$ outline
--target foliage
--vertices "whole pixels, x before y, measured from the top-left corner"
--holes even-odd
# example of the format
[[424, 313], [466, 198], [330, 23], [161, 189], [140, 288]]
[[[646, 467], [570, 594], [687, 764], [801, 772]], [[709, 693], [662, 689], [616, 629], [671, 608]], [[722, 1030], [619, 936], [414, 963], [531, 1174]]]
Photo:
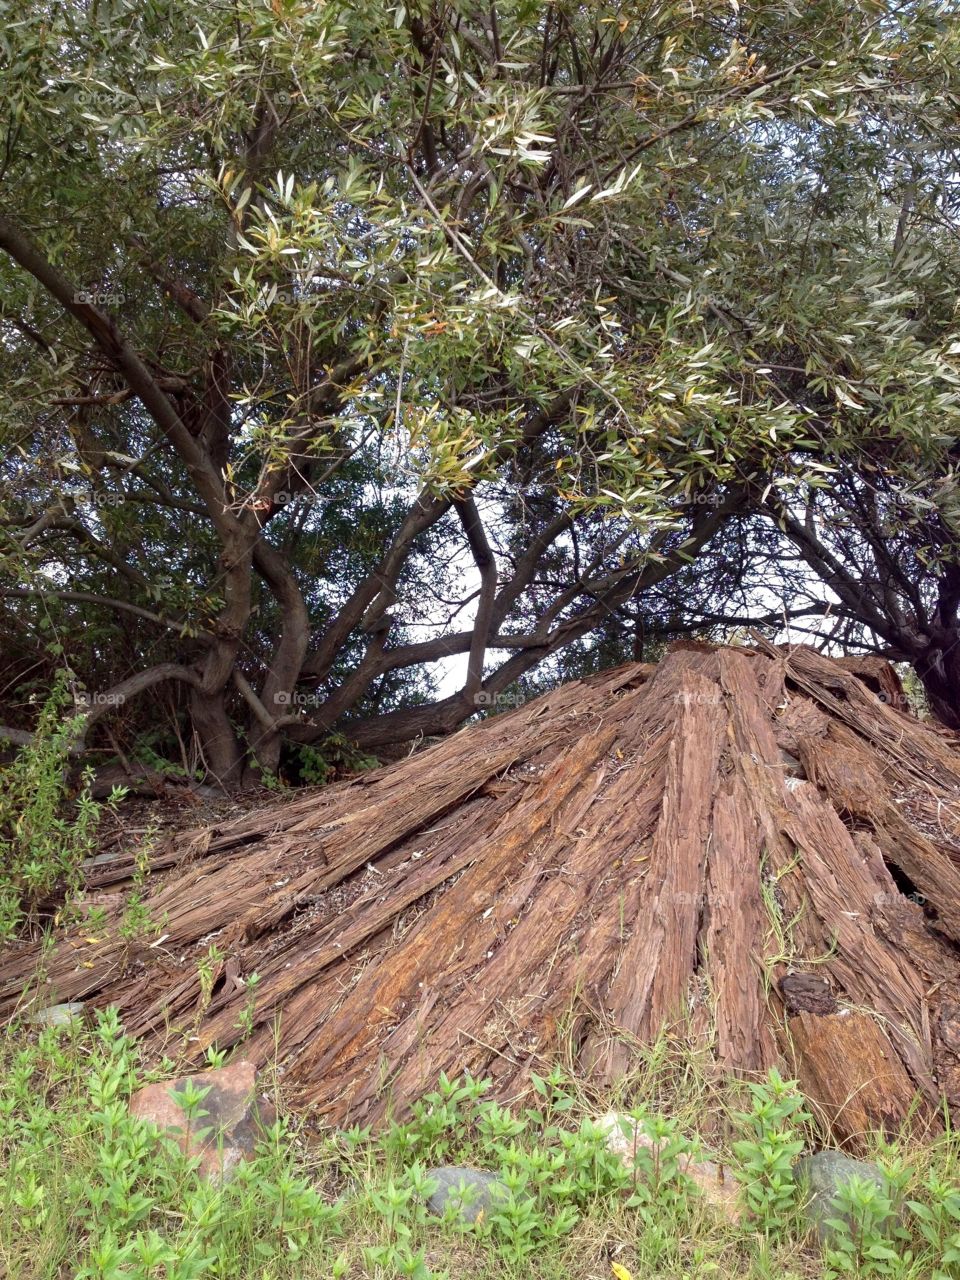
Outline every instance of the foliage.
[[917, 1222], [919, 1231], [934, 1259], [939, 1260], [932, 1280], [954, 1280], [960, 1273], [960, 1187], [944, 1178], [937, 1170], [930, 1170], [923, 1184], [925, 1201], [911, 1200], [907, 1204]]
[[804, 1111], [802, 1098], [797, 1091], [795, 1082], [784, 1082], [773, 1067], [766, 1083], [748, 1085], [752, 1101], [751, 1111], [739, 1113], [737, 1118], [750, 1135], [734, 1144], [734, 1150], [741, 1164], [735, 1175], [742, 1181], [749, 1209], [760, 1230], [770, 1232], [786, 1229], [793, 1222], [793, 1211], [799, 1202], [799, 1191], [793, 1171], [793, 1164], [804, 1148], [802, 1128], [810, 1125], [810, 1116]]
[[[96, 1032], [81, 1054], [55, 1030], [43, 1031], [37, 1044], [13, 1051], [4, 1074], [0, 1130], [5, 1168], [3, 1187], [5, 1253], [17, 1259], [17, 1274], [54, 1275], [67, 1257], [78, 1280], [139, 1280], [162, 1272], [172, 1280], [193, 1280], [201, 1276], [231, 1276], [255, 1262], [260, 1272], [293, 1275], [306, 1253], [336, 1235], [336, 1213], [295, 1170], [288, 1149], [289, 1127], [282, 1121], [268, 1135], [255, 1157], [222, 1189], [201, 1181], [172, 1138], [159, 1144], [146, 1123], [130, 1115], [125, 1101], [136, 1081], [136, 1057], [132, 1042], [123, 1035], [115, 1012], [99, 1017]], [[201, 1098], [188, 1097], [186, 1124], [202, 1118]], [[23, 1246], [34, 1240], [37, 1250], [32, 1259]]]
[[899, 1227], [889, 1230], [889, 1222], [895, 1215], [895, 1205], [890, 1195], [870, 1179], [853, 1177], [840, 1188], [833, 1202], [839, 1216], [826, 1220], [836, 1236], [825, 1252], [826, 1274], [831, 1279], [845, 1275], [898, 1277], [910, 1275], [914, 1260], [913, 1251], [903, 1246], [910, 1238], [907, 1231]]
[[[10, 763], [0, 766], [0, 940], [8, 940], [42, 900], [51, 897], [55, 890], [68, 893], [78, 887], [82, 861], [92, 853], [102, 809], [90, 796], [90, 774], [84, 774], [78, 794], [71, 802], [67, 800], [68, 768], [81, 717], [63, 717], [64, 709], [72, 703], [69, 672], [59, 671], [52, 692], [41, 709], [33, 741], [19, 749]], [[108, 803], [116, 803], [123, 793], [115, 789]]]
[[[682, 1166], [697, 1144], [680, 1133], [675, 1119], [638, 1104], [629, 1115], [660, 1146], [638, 1149], [636, 1162], [611, 1155], [603, 1133], [584, 1114], [584, 1101], [559, 1069], [536, 1081], [529, 1107], [511, 1111], [488, 1099], [488, 1081], [442, 1078], [407, 1121], [394, 1123], [376, 1137], [361, 1129], [304, 1140], [290, 1119], [282, 1117], [227, 1184], [205, 1183], [171, 1137], [159, 1138], [148, 1123], [130, 1115], [125, 1100], [143, 1078], [135, 1048], [110, 1010], [91, 1029], [79, 1022], [30, 1036], [15, 1028], [0, 1048], [0, 1256], [17, 1280], [49, 1280], [68, 1271], [84, 1280], [145, 1280], [160, 1273], [176, 1280], [211, 1277], [323, 1280], [333, 1277], [499, 1280], [663, 1274], [706, 1277], [897, 1276], [949, 1280], [958, 1273], [955, 1245], [960, 1174], [954, 1138], [922, 1148], [887, 1149], [881, 1157], [894, 1195], [906, 1201], [896, 1263], [879, 1225], [890, 1201], [854, 1183], [837, 1200], [837, 1233], [821, 1260], [804, 1242], [803, 1223], [784, 1201], [779, 1224], [770, 1198], [762, 1232], [754, 1215], [736, 1224], [706, 1213]], [[450, 1200], [443, 1220], [428, 1214], [429, 1165], [450, 1162], [490, 1169], [506, 1185], [506, 1194], [473, 1224], [463, 1221]], [[730, 1118], [749, 1149], [759, 1133], [779, 1129], [799, 1115], [792, 1086], [773, 1076], [751, 1088], [752, 1109]], [[209, 1122], [202, 1083], [179, 1095], [185, 1128], [199, 1135]], [[745, 1184], [747, 1208], [755, 1206], [750, 1150], [730, 1166]], [[162, 1079], [175, 1065], [166, 1060], [146, 1078]], [[677, 1083], [655, 1082], [665, 1097]]]
[[301, 781], [310, 784], [323, 784], [338, 776], [360, 772], [378, 767], [379, 762], [376, 757], [358, 749], [346, 734], [335, 733], [330, 735], [316, 747], [304, 743], [296, 749], [297, 770]]
[[[465, 3], [242, 0], [227, 11], [185, 0], [69, 8], [22, 4], [0, 37], [7, 74], [0, 240], [3, 496], [0, 502], [0, 588], [23, 687], [50, 675], [36, 664], [51, 631], [82, 652], [82, 678], [99, 694], [84, 722], [94, 736], [107, 718], [128, 749], [163, 723], [162, 752], [233, 783], [251, 762], [276, 775], [283, 752], [347, 730], [362, 747], [451, 729], [476, 711], [478, 691], [501, 693], [541, 663], [608, 630], [614, 644], [774, 612], [760, 567], [773, 542], [850, 515], [857, 497], [894, 522], [925, 572], [913, 621], [883, 584], [839, 592], [841, 609], [931, 677], [939, 650], [921, 626], [956, 556], [955, 439], [958, 419], [954, 127], [959, 35], [949, 4], [778, 0], [762, 6], [671, 0], [579, 4], [505, 0], [488, 13]], [[710, 567], [708, 591], [691, 570], [711, 546], [762, 584], [745, 598], [737, 572]], [[826, 535], [819, 548], [800, 547], [828, 598], [841, 584]], [[465, 654], [466, 674], [443, 668]]]

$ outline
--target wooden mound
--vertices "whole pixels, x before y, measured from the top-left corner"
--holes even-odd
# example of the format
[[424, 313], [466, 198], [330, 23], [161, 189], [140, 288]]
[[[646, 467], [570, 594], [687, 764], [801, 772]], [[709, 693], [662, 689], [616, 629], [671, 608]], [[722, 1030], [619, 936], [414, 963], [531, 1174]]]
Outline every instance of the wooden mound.
[[[73, 930], [44, 960], [46, 984], [32, 1002], [83, 1000], [120, 1006], [127, 1028], [159, 1053], [174, 1031], [190, 1029], [198, 1061], [206, 1047], [243, 1045], [243, 1055], [261, 1063], [278, 1047], [293, 1101], [339, 1123], [372, 1122], [433, 1086], [440, 1070], [491, 1075], [503, 1097], [512, 1095], [563, 1046], [580, 1071], [602, 1083], [629, 1069], [636, 1047], [665, 1028], [713, 1050], [719, 1069], [752, 1075], [777, 1063], [800, 1080], [850, 1142], [867, 1127], [898, 1125], [909, 1112], [934, 1121], [940, 1096], [960, 1105], [960, 760], [954, 735], [919, 722], [899, 707], [899, 684], [889, 667], [836, 663], [808, 649], [717, 649], [688, 646], [672, 650], [657, 667], [630, 665], [562, 688], [387, 768], [186, 837], [159, 853], [147, 906], [163, 940], [127, 943], [119, 934], [121, 906], [112, 907], [108, 931]], [[36, 947], [18, 943], [0, 959], [0, 1010], [11, 1014], [38, 962]], [[91, 889], [116, 887], [132, 868], [122, 861], [93, 869]], [[215, 955], [206, 1001], [200, 959]], [[243, 983], [259, 973], [254, 998]], [[252, 1005], [253, 1032], [241, 1030]]]

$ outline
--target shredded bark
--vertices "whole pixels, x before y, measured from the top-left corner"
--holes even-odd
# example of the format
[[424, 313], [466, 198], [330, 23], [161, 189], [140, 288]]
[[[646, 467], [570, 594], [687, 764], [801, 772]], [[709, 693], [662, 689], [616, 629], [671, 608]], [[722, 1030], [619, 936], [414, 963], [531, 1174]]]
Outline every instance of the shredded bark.
[[656, 668], [634, 664], [568, 685], [378, 771], [177, 838], [157, 852], [145, 904], [156, 932], [125, 938], [123, 899], [109, 893], [131, 876], [132, 855], [97, 864], [91, 876], [108, 913], [106, 929], [73, 928], [45, 955], [32, 943], [13, 944], [0, 959], [0, 1012], [72, 999], [119, 1006], [127, 1029], [156, 1054], [186, 1033], [193, 1062], [212, 1044], [262, 1063], [278, 1054], [292, 1101], [336, 1123], [374, 1123], [432, 1087], [439, 1072], [489, 1074], [503, 1097], [513, 1096], [560, 1051], [600, 1085], [629, 1070], [638, 1046], [664, 1030], [712, 1049], [720, 1069], [753, 1077], [776, 1063], [795, 1073], [840, 1137], [855, 1147], [865, 1127], [935, 1120], [941, 1099], [960, 1109], [960, 760], [957, 736], [914, 718], [888, 665], [835, 662], [806, 647], [778, 648], [677, 645]]

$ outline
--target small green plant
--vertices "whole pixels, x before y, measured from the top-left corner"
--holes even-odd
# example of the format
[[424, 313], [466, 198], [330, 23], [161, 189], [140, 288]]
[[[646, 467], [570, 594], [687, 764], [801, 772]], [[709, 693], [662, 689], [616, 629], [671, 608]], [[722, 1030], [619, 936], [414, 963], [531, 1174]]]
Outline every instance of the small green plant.
[[382, 1189], [371, 1191], [371, 1204], [380, 1217], [387, 1236], [386, 1243], [366, 1248], [365, 1255], [369, 1265], [382, 1268], [391, 1273], [417, 1280], [440, 1280], [440, 1276], [427, 1267], [423, 1250], [414, 1248], [414, 1233], [417, 1228], [423, 1228], [427, 1219], [425, 1200], [436, 1187], [436, 1183], [427, 1178], [424, 1168], [415, 1162], [400, 1179], [389, 1177]]
[[142, 895], [133, 890], [126, 899], [124, 910], [119, 926], [119, 933], [126, 941], [130, 942], [143, 937], [153, 932], [155, 927], [149, 910], [145, 904]]
[[188, 1138], [201, 1141], [209, 1135], [211, 1127], [198, 1126], [195, 1122], [209, 1116], [209, 1112], [200, 1105], [212, 1089], [212, 1085], [200, 1086], [192, 1078], [188, 1078], [180, 1088], [170, 1091], [171, 1096], [183, 1113], [185, 1122], [184, 1132]]
[[478, 1081], [467, 1075], [461, 1079], [451, 1081], [444, 1073], [440, 1073], [437, 1090], [426, 1095], [412, 1106], [412, 1120], [408, 1126], [395, 1126], [388, 1139], [395, 1149], [405, 1149], [414, 1157], [440, 1162], [448, 1155], [463, 1133], [473, 1127], [477, 1119], [481, 1099], [490, 1087], [490, 1080]]
[[260, 981], [260, 975], [253, 971], [247, 978], [245, 984], [247, 994], [243, 1007], [238, 1016], [236, 1025], [244, 1039], [252, 1033], [254, 1027], [256, 1006], [256, 994]]
[[[17, 1037], [17, 1047], [3, 1046], [0, 1079], [0, 1255], [11, 1277], [52, 1280], [63, 1274], [87, 1280], [222, 1280], [235, 1276], [290, 1280], [303, 1274], [304, 1257], [317, 1261], [316, 1276], [335, 1274], [332, 1243], [342, 1230], [342, 1205], [327, 1202], [298, 1165], [297, 1147], [283, 1119], [266, 1132], [252, 1159], [241, 1164], [223, 1185], [204, 1181], [172, 1137], [161, 1139], [153, 1125], [130, 1114], [127, 1098], [141, 1081], [135, 1046], [123, 1032], [115, 1010], [99, 1014], [94, 1031], [45, 1028], [35, 1042]], [[205, 1136], [207, 1086], [192, 1082], [174, 1093], [183, 1111], [183, 1130], [196, 1140]]]
[[919, 1232], [936, 1262], [931, 1280], [956, 1280], [960, 1275], [960, 1186], [943, 1178], [935, 1171], [929, 1171], [923, 1185], [926, 1196], [925, 1202], [914, 1199], [906, 1201], [915, 1219]]
[[101, 906], [91, 906], [86, 908], [86, 915], [85, 922], [86, 926], [91, 932], [96, 933], [106, 927], [107, 919], [106, 909]]
[[[157, 1280], [445, 1280], [592, 1280], [671, 1276], [688, 1280], [842, 1280], [853, 1277], [905, 1280], [960, 1280], [960, 1194], [955, 1175], [960, 1158], [953, 1134], [931, 1143], [921, 1163], [899, 1141], [878, 1156], [888, 1187], [852, 1181], [836, 1200], [832, 1237], [818, 1259], [793, 1197], [776, 1180], [780, 1160], [761, 1152], [770, 1138], [805, 1126], [806, 1118], [791, 1084], [775, 1076], [751, 1089], [751, 1108], [739, 1116], [746, 1133], [739, 1171], [751, 1213], [735, 1223], [716, 1213], [690, 1183], [686, 1162], [700, 1150], [676, 1114], [662, 1114], [674, 1081], [660, 1078], [650, 1100], [618, 1113], [631, 1144], [611, 1143], [609, 1129], [591, 1119], [576, 1085], [556, 1070], [534, 1082], [533, 1106], [516, 1110], [490, 1097], [490, 1081], [442, 1076], [405, 1122], [305, 1138], [281, 1115], [225, 1182], [206, 1181], [179, 1142], [208, 1140], [213, 1105], [202, 1077], [177, 1086], [180, 1134], [165, 1135], [129, 1113], [128, 1098], [144, 1079], [135, 1044], [125, 1035], [116, 1011], [106, 1011], [90, 1026], [13, 1029], [0, 1041], [0, 1261], [17, 1280]], [[499, 1185], [477, 1215], [462, 1212], [481, 1191], [452, 1193], [440, 1218], [427, 1203], [440, 1184], [429, 1170], [436, 1163], [486, 1170]], [[147, 1077], [169, 1080], [177, 1064], [167, 1057]], [[221, 1066], [224, 1054], [212, 1050], [206, 1064]], [[763, 1194], [746, 1194], [754, 1182]]]
[[912, 1250], [906, 1246], [910, 1236], [902, 1227], [890, 1225], [896, 1221], [895, 1207], [890, 1194], [870, 1178], [852, 1177], [839, 1187], [834, 1198], [835, 1216], [826, 1220], [833, 1233], [829, 1244], [824, 1251], [825, 1272], [826, 1280], [844, 1276], [869, 1277], [904, 1277], [910, 1275], [914, 1256]]
[[270, 792], [278, 793], [282, 792], [286, 789], [286, 785], [282, 778], [277, 774], [266, 769], [260, 768], [255, 770], [259, 773], [260, 785]]
[[151, 823], [136, 846], [131, 890], [126, 900], [119, 928], [121, 936], [129, 941], [160, 931], [164, 924], [154, 920], [144, 902], [146, 882], [150, 873], [152, 851], [158, 837], [158, 829]]
[[[692, 1145], [678, 1133], [677, 1122], [644, 1112], [640, 1120], [650, 1144], [640, 1146], [633, 1168], [610, 1148], [608, 1131], [588, 1118], [572, 1125], [569, 1118], [576, 1102], [558, 1069], [546, 1078], [535, 1076], [532, 1082], [541, 1107], [517, 1113], [484, 1096], [491, 1084], [468, 1076], [453, 1081], [442, 1075], [437, 1090], [413, 1106], [411, 1123], [394, 1126], [384, 1139], [385, 1148], [403, 1158], [438, 1162], [459, 1159], [494, 1173], [502, 1192], [470, 1222], [460, 1212], [471, 1202], [471, 1186], [447, 1199], [445, 1214], [449, 1226], [490, 1246], [509, 1268], [521, 1269], [543, 1251], [557, 1248], [596, 1207], [611, 1200], [646, 1223], [683, 1221], [692, 1185], [680, 1166]], [[665, 1236], [673, 1229], [664, 1225]]]
[[[83, 725], [83, 715], [64, 715], [72, 700], [70, 672], [61, 669], [39, 716], [33, 741], [19, 749], [13, 761], [0, 770], [0, 942], [9, 940], [34, 912], [37, 904], [57, 892], [69, 896], [79, 888], [81, 863], [91, 854], [103, 809], [91, 796], [92, 771], [84, 772], [79, 792], [72, 802], [67, 802], [67, 772], [71, 750]], [[123, 796], [123, 789], [115, 788], [106, 804], [113, 807]]]
[[751, 1111], [737, 1113], [736, 1119], [749, 1135], [734, 1143], [733, 1149], [740, 1163], [733, 1173], [742, 1184], [749, 1212], [757, 1228], [765, 1234], [778, 1235], [790, 1226], [793, 1213], [798, 1204], [799, 1190], [793, 1171], [793, 1164], [805, 1146], [800, 1130], [812, 1122], [794, 1081], [785, 1082], [775, 1068], [771, 1068], [766, 1081], [748, 1085], [752, 1101]]
[[656, 1115], [651, 1116], [642, 1111], [634, 1111], [631, 1117], [642, 1135], [649, 1140], [649, 1144], [638, 1145], [634, 1157], [634, 1185], [628, 1206], [637, 1208], [641, 1215], [648, 1221], [657, 1216], [681, 1214], [690, 1197], [692, 1182], [682, 1169], [694, 1153], [690, 1141], [679, 1132], [679, 1126], [675, 1120]]
[[365, 753], [343, 733], [332, 733], [316, 746], [301, 743], [296, 749], [300, 775], [305, 784], [323, 785], [342, 774], [351, 774], [377, 768], [380, 762], [375, 756]]
[[218, 970], [224, 958], [223, 952], [219, 949], [215, 943], [211, 943], [206, 953], [199, 957], [197, 964], [201, 995], [199, 1011], [199, 1017], [205, 1012], [210, 1002]]
[[137, 737], [133, 754], [133, 764], [144, 765], [150, 770], [175, 779], [184, 779], [192, 777], [196, 781], [203, 781], [203, 768], [197, 767], [191, 771], [181, 765], [177, 765], [165, 755], [157, 752], [152, 744], [157, 743], [163, 744], [168, 735], [167, 730], [161, 729], [147, 734], [142, 734]]

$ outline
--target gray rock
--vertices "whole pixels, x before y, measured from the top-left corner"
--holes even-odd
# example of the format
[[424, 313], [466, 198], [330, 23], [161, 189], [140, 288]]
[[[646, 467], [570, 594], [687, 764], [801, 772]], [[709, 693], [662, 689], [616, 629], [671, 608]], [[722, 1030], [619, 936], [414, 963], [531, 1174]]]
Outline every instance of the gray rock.
[[428, 1199], [427, 1206], [435, 1215], [442, 1216], [450, 1205], [457, 1209], [459, 1219], [464, 1222], [475, 1222], [481, 1213], [487, 1214], [510, 1195], [507, 1187], [492, 1173], [467, 1167], [445, 1166], [428, 1170], [427, 1175], [440, 1184]]
[[[878, 1189], [889, 1195], [889, 1186], [883, 1173], [876, 1164], [860, 1160], [832, 1150], [825, 1150], [798, 1160], [794, 1167], [795, 1176], [808, 1190], [810, 1198], [805, 1207], [807, 1218], [821, 1244], [829, 1243], [836, 1233], [827, 1223], [827, 1219], [836, 1218], [844, 1220], [852, 1228], [853, 1224], [849, 1216], [840, 1212], [833, 1201], [839, 1190], [855, 1178], [872, 1181]], [[898, 1225], [897, 1213], [890, 1213], [880, 1228], [888, 1232]]]
[[27, 1020], [30, 1025], [42, 1027], [67, 1026], [77, 1022], [83, 1022], [85, 1015], [85, 1005], [81, 1002], [69, 1002], [47, 1007], [31, 1015]]

